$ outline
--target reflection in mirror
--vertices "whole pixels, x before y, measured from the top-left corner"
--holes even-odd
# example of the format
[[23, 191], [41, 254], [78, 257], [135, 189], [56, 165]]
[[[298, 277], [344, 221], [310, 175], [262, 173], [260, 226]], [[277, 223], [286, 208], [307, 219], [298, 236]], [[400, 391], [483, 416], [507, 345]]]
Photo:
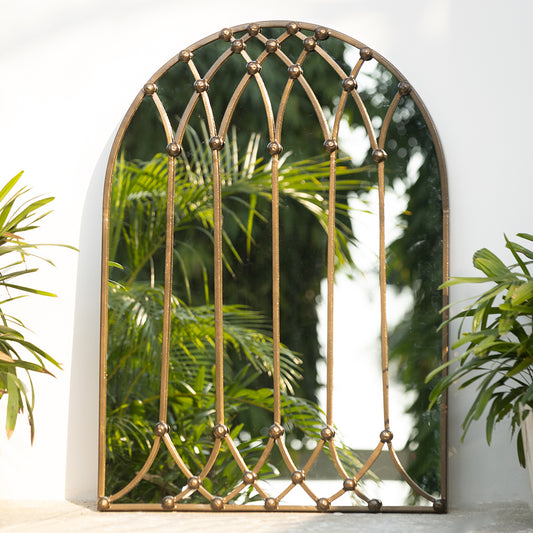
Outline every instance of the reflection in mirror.
[[436, 131], [415, 90], [378, 54], [337, 32], [304, 24], [264, 23], [225, 30], [186, 49], [154, 75], [132, 105], [115, 140], [106, 181], [104, 211], [99, 509], [308, 510], [392, 510], [408, 505], [417, 510], [444, 511], [446, 492], [442, 446], [446, 432], [438, 408], [428, 412], [426, 374], [442, 362], [442, 332], [437, 332], [442, 296], [438, 291], [447, 257], [445, 169]]

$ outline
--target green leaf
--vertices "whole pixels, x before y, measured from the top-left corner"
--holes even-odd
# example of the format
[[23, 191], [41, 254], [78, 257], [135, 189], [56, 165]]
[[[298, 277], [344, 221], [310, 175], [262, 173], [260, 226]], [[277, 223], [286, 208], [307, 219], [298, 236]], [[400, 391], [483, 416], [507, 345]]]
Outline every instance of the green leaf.
[[508, 275], [510, 272], [507, 266], [493, 253], [485, 248], [476, 251], [473, 257], [473, 262], [475, 267], [480, 270], [489, 277], [502, 277]]
[[19, 410], [20, 396], [19, 388], [20, 384], [15, 375], [11, 373], [6, 373], [7, 383], [7, 387], [8, 399], [6, 417], [6, 434], [8, 439], [11, 437], [14, 431]]

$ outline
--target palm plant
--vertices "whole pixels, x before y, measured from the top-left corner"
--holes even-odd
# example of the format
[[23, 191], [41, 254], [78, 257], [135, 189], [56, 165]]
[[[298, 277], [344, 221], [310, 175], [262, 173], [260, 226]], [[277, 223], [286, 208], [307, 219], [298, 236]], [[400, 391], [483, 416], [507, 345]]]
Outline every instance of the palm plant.
[[[165, 243], [167, 155], [157, 154], [147, 163], [118, 160], [111, 193], [108, 365], [107, 464], [108, 493], [123, 486], [131, 472], [141, 467], [152, 438], [154, 422], [158, 420], [159, 386], [159, 368], [153, 353], [160, 353], [163, 310], [163, 278], [162, 255]], [[174, 275], [171, 328], [170, 377], [168, 422], [180, 441], [180, 454], [193, 471], [203, 464], [212, 447], [211, 429], [215, 422], [214, 365], [214, 325], [211, 298], [213, 213], [211, 151], [194, 130], [188, 130], [189, 153], [178, 160], [175, 182]], [[268, 320], [255, 310], [241, 305], [227, 303], [224, 307], [225, 409], [227, 422], [244, 458], [253, 465], [261, 453], [262, 438], [256, 435], [238, 440], [245, 422], [273, 409], [272, 389], [257, 386], [257, 378], [273, 374], [272, 342]], [[252, 135], [244, 155], [240, 156], [235, 135], [222, 152], [223, 243], [223, 261], [227, 275], [234, 275], [234, 265], [248, 260], [254, 253], [254, 228], [267, 220], [271, 194], [269, 165], [257, 157], [260, 136]], [[280, 171], [280, 198], [288, 198], [305, 207], [322, 227], [327, 228], [328, 163], [311, 160], [289, 164], [285, 158]], [[281, 350], [281, 383], [286, 424], [310, 435], [324, 425], [321, 411], [313, 404], [292, 394], [301, 375], [299, 355], [282, 345]], [[172, 468], [164, 462], [153, 468], [131, 497], [155, 498], [174, 493], [180, 485]], [[208, 490], [231, 486], [239, 478], [237, 464], [221, 458], [207, 482]], [[351, 231], [338, 215], [336, 233], [337, 261], [353, 263], [347, 245], [354, 240]], [[355, 171], [339, 165], [340, 187], [351, 190], [365, 185], [353, 175]], [[346, 214], [348, 207], [339, 203], [336, 215]], [[347, 449], [343, 456], [356, 461]]]
[[[30, 294], [54, 296], [50, 293], [30, 287], [20, 280], [39, 269], [29, 265], [41, 261], [52, 264], [49, 260], [37, 254], [38, 245], [25, 241], [22, 235], [37, 227], [37, 223], [50, 213], [43, 212], [43, 208], [52, 201], [52, 197], [26, 199], [29, 189], [25, 187], [15, 189], [23, 173], [21, 172], [5, 184], [0, 191], [0, 256], [2, 263], [0, 267], [0, 289], [2, 293], [0, 300], [0, 398], [7, 397], [6, 414], [6, 432], [8, 439], [13, 434], [19, 414], [26, 410], [31, 433], [31, 442], [33, 443], [35, 428], [33, 413], [35, 402], [35, 397], [32, 379], [32, 373], [52, 375], [48, 366], [60, 367], [59, 363], [37, 346], [25, 339], [23, 332], [25, 327], [22, 321], [4, 311], [7, 304]], [[20, 372], [26, 375], [27, 385], [20, 376]]]
[[[428, 380], [440, 373], [442, 369], [453, 363], [460, 363], [449, 375], [441, 379], [433, 390], [430, 397], [432, 404], [437, 401], [441, 393], [453, 384], [460, 383], [460, 389], [476, 385], [476, 395], [463, 423], [464, 438], [472, 422], [481, 418], [486, 412], [486, 440], [490, 444], [495, 424], [509, 417], [512, 434], [518, 429], [517, 449], [520, 465], [526, 466], [521, 431], [521, 422], [533, 408], [533, 278], [528, 267], [533, 263], [533, 250], [528, 248], [505, 237], [507, 248], [511, 253], [516, 263], [507, 266], [493, 253], [485, 248], [478, 250], [473, 257], [475, 267], [483, 273], [483, 277], [452, 278], [443, 285], [491, 283], [491, 287], [478, 296], [474, 302], [448, 320], [460, 320], [459, 337], [451, 348], [467, 347], [463, 353], [435, 370], [428, 376]], [[533, 235], [522, 233], [517, 236], [533, 243]], [[463, 332], [466, 318], [470, 319], [469, 331]]]

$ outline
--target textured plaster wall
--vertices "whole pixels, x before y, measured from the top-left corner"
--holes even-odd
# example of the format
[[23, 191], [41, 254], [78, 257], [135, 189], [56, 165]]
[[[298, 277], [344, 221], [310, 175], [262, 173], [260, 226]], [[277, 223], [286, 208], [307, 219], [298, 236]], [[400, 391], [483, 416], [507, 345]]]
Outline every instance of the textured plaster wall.
[[[115, 0], [50, 0], [46, 2], [1, 0], [0, 65], [0, 182], [4, 182], [23, 168], [26, 182], [39, 194], [55, 194], [54, 211], [38, 234], [41, 242], [63, 242], [79, 247], [80, 253], [57, 249], [48, 251], [58, 267], [42, 269], [34, 284], [58, 293], [58, 299], [20, 302], [15, 309], [31, 327], [39, 343], [64, 364], [56, 380], [45, 378], [37, 380], [37, 435], [32, 448], [23, 423], [9, 442], [0, 432], [0, 498], [77, 499], [94, 497], [96, 489], [98, 384], [99, 272], [102, 185], [109, 144], [127, 107], [147, 78], [176, 52], [204, 36], [236, 23], [274, 19], [303, 20], [329, 26], [352, 36], [379, 51], [404, 73], [422, 96], [440, 132], [448, 164], [451, 213], [451, 273], [459, 275], [472, 274], [471, 254], [482, 245], [501, 252], [503, 232], [533, 231], [531, 161], [533, 107], [529, 103], [533, 80], [529, 66], [533, 40], [533, 5], [530, 1], [420, 0], [396, 1], [324, 0], [250, 1], [236, 5], [210, 0], [187, 4], [181, 1]], [[452, 507], [462, 507], [480, 502], [528, 499], [526, 474], [515, 465], [514, 447], [503, 430], [498, 432], [490, 449], [485, 445], [482, 425], [474, 428], [464, 444], [460, 444], [460, 425], [468, 396], [464, 392], [450, 397], [450, 496]], [[454, 301], [465, 297], [464, 288], [452, 291]]]

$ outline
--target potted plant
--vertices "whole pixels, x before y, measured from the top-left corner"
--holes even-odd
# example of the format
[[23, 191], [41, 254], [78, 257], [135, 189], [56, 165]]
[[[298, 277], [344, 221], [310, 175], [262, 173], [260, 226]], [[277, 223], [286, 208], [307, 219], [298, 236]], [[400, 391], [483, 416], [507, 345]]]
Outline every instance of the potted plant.
[[441, 328], [455, 320], [460, 320], [458, 339], [451, 348], [467, 347], [463, 353], [435, 370], [427, 377], [429, 381], [453, 363], [458, 363], [449, 374], [442, 377], [431, 393], [430, 400], [432, 406], [444, 391], [453, 384], [458, 383], [460, 389], [476, 387], [476, 394], [463, 423], [463, 440], [473, 420], [486, 416], [486, 438], [490, 445], [495, 424], [502, 420], [509, 420], [512, 434], [518, 431], [517, 451], [520, 464], [528, 467], [531, 488], [533, 492], [533, 277], [530, 270], [533, 259], [531, 244], [533, 235], [521, 233], [517, 236], [524, 240], [524, 245], [511, 241], [505, 236], [506, 246], [514, 258], [514, 263], [507, 266], [493, 253], [484, 247], [473, 255], [474, 266], [484, 275], [479, 277], [459, 277], [448, 280], [442, 287], [459, 284], [490, 283], [490, 287], [477, 297], [474, 302], [442, 324]]
[[[53, 294], [28, 286], [25, 281], [29, 274], [37, 271], [36, 261], [41, 260], [51, 264], [51, 262], [36, 254], [37, 246], [23, 239], [24, 233], [37, 227], [36, 223], [50, 213], [42, 210], [53, 198], [49, 197], [25, 199], [29, 190], [26, 186], [16, 190], [16, 186], [22, 175], [22, 171], [0, 188], [0, 384], [0, 408], [5, 398], [6, 420], [5, 428], [8, 439], [13, 434], [18, 416], [25, 411], [29, 422], [32, 444], [35, 428], [33, 415], [35, 396], [31, 377], [33, 373], [41, 373], [52, 375], [48, 368], [50, 366], [61, 367], [54, 359], [24, 337], [25, 326], [21, 320], [5, 312], [5, 305], [26, 295], [33, 294], [53, 296]], [[26, 376], [21, 381], [21, 373]]]

